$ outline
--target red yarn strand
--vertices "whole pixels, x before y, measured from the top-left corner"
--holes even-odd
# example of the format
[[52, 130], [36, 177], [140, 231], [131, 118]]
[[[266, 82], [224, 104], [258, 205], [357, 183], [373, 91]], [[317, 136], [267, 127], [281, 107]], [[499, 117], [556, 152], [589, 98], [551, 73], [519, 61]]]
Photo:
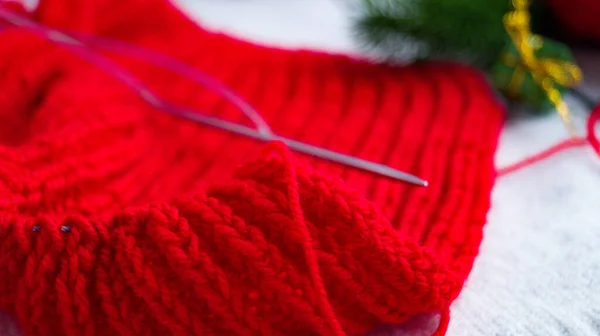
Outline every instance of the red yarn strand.
[[313, 240], [304, 219], [303, 213], [299, 198], [299, 191], [296, 173], [296, 168], [291, 154], [287, 148], [283, 143], [279, 143], [275, 150], [279, 151], [282, 156], [285, 160], [287, 169], [285, 178], [287, 181], [288, 191], [288, 199], [291, 215], [294, 223], [304, 237], [304, 251], [309, 273], [314, 287], [315, 292], [320, 302], [320, 309], [327, 321], [331, 329], [331, 335], [344, 336], [347, 335], [343, 330], [329, 301], [323, 280], [321, 274], [318, 258], [313, 247]]
[[536, 153], [510, 165], [500, 168], [497, 172], [497, 176], [502, 176], [510, 174], [514, 172], [530, 166], [534, 164], [544, 160], [550, 157], [567, 149], [588, 145], [588, 140], [584, 138], [572, 138], [560, 142], [538, 153]]
[[587, 132], [588, 134], [586, 138], [580, 137], [568, 139], [560, 142], [540, 152], [527, 157], [519, 161], [498, 169], [497, 174], [499, 176], [504, 176], [520, 170], [535, 164], [563, 151], [572, 148], [590, 145], [600, 157], [600, 144], [595, 132], [595, 128], [597, 123], [600, 118], [600, 103], [591, 113], [587, 122]]

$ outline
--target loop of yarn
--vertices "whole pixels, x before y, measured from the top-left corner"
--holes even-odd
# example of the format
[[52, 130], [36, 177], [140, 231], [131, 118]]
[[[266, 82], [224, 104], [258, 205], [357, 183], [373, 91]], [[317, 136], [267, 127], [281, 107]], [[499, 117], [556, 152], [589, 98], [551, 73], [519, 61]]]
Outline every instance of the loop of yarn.
[[596, 126], [600, 118], [600, 104], [598, 104], [591, 114], [588, 120], [587, 125], [588, 140], [598, 155], [600, 156], [600, 143], [597, 137], [596, 132]]

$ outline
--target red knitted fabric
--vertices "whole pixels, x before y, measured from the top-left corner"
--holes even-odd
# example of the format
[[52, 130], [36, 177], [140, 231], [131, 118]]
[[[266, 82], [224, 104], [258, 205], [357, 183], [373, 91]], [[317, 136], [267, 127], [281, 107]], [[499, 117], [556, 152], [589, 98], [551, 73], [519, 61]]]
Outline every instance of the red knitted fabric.
[[[117, 38], [169, 54], [214, 75], [251, 102], [277, 133], [388, 165], [422, 176], [431, 183], [426, 189], [292, 153], [281, 144], [263, 144], [168, 115], [150, 107], [134, 93], [108, 75], [66, 51], [23, 30], [5, 26], [0, 33], [0, 309], [16, 316], [26, 335], [362, 335], [381, 323], [398, 324], [421, 312], [446, 312], [470, 271], [480, 243], [494, 177], [493, 156], [502, 119], [502, 109], [483, 78], [475, 71], [454, 64], [432, 63], [396, 68], [310, 51], [288, 51], [258, 46], [200, 29], [169, 4], [160, 0], [55, 0], [43, 1], [33, 17], [44, 24]], [[167, 72], [127, 58], [113, 57], [164, 97], [181, 104], [247, 123], [235, 108], [203, 88]]]

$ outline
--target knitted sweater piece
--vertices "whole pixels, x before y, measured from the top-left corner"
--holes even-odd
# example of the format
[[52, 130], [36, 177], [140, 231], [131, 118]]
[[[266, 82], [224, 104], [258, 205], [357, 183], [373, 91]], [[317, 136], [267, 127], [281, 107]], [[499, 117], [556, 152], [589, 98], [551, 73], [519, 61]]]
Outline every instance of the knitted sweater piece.
[[[250, 102], [277, 134], [377, 162], [417, 175], [429, 181], [426, 189], [292, 152], [280, 143], [265, 144], [163, 113], [106, 73], [65, 50], [22, 29], [3, 24], [0, 35], [0, 309], [15, 317], [26, 335], [363, 335], [379, 324], [399, 324], [421, 313], [443, 313], [447, 322], [449, 306], [462, 287], [478, 251], [494, 178], [493, 158], [504, 110], [479, 72], [451, 63], [424, 63], [403, 67], [380, 65], [343, 56], [303, 50], [292, 51], [260, 46], [202, 29], [164, 0], [50, 0], [41, 2], [31, 18], [52, 27], [96, 34], [143, 46], [181, 60], [217, 78]], [[233, 105], [192, 81], [125, 56], [106, 54], [167, 100], [230, 120], [251, 125]]]

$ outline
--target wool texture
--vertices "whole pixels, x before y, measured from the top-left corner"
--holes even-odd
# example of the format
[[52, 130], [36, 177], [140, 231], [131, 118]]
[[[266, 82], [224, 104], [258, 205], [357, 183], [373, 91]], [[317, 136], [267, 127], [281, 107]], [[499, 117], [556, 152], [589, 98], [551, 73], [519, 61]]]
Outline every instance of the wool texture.
[[[256, 45], [198, 27], [165, 0], [42, 1], [32, 16], [42, 24], [124, 40], [175, 57], [214, 76], [248, 100], [278, 134], [378, 162], [415, 174], [429, 181], [429, 188], [421, 188], [336, 164], [291, 153], [282, 143], [265, 144], [165, 114], [148, 105], [126, 86], [67, 51], [24, 30], [4, 25], [0, 33], [0, 300], [0, 309], [16, 317], [26, 335], [363, 335], [379, 324], [398, 324], [421, 313], [443, 313], [437, 335], [444, 335], [450, 305], [467, 278], [480, 243], [494, 178], [493, 157], [504, 111], [482, 76], [474, 70], [453, 63], [431, 62], [396, 68], [339, 55], [302, 50], [291, 51]], [[231, 120], [250, 125], [232, 105], [189, 80], [124, 56], [110, 55], [165, 99]]]

